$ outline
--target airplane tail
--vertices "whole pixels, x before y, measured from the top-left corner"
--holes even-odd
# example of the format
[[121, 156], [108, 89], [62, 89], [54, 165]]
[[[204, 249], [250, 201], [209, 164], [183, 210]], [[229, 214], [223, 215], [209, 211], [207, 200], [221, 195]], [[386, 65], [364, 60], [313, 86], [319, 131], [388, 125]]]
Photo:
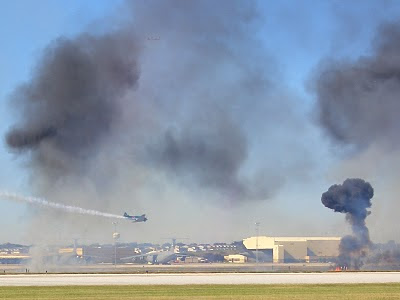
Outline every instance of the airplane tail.
[[125, 211], [123, 216], [125, 217], [128, 217], [128, 215]]

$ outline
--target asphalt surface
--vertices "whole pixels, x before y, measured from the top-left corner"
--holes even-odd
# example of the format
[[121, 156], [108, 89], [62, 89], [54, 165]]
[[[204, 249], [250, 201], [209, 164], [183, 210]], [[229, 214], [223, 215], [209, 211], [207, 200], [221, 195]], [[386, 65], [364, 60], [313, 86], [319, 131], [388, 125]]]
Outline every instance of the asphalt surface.
[[142, 273], [146, 273], [147, 270], [150, 273], [231, 273], [276, 272], [326, 272], [334, 268], [333, 264], [325, 263], [262, 263], [256, 264], [248, 263], [244, 264], [222, 263], [190, 263], [186, 264], [182, 263], [181, 264], [159, 265], [118, 264], [116, 267], [111, 264], [75, 265], [57, 265], [35, 266], [38, 268], [28, 265], [0, 265], [0, 273], [11, 274], [22, 274], [26, 273], [26, 269], [30, 269], [30, 273], [45, 273], [46, 270], [49, 273], [60, 273], [64, 274], [73, 273], [111, 273], [125, 273], [129, 274]]
[[78, 285], [182, 285], [205, 284], [308, 284], [361, 283], [400, 283], [400, 272], [333, 272], [331, 273], [236, 273], [221, 273], [217, 274], [213, 273], [189, 274], [68, 274], [0, 275], [0, 286], [55, 286]]

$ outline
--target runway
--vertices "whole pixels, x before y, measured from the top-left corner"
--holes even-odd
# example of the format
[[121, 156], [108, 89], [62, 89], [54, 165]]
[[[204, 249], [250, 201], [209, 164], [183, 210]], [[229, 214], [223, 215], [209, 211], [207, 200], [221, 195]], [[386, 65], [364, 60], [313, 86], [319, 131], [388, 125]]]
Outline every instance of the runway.
[[0, 275], [0, 286], [56, 286], [79, 285], [184, 285], [207, 284], [332, 284], [337, 283], [341, 284], [346, 283], [400, 283], [400, 272], [334, 272], [330, 273], [231, 273], [171, 274], [61, 274], [17, 275]]

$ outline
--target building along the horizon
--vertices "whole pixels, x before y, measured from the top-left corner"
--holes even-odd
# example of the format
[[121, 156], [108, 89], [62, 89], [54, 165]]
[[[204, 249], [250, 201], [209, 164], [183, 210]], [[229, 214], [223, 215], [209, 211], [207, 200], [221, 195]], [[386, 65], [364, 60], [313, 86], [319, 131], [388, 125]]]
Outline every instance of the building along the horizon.
[[254, 253], [257, 252], [258, 260], [264, 262], [274, 262], [278, 263], [289, 262], [327, 262], [336, 260], [336, 259], [339, 254], [340, 237], [279, 237], [258, 236], [254, 237], [250, 237], [243, 240], [243, 243], [246, 248]]

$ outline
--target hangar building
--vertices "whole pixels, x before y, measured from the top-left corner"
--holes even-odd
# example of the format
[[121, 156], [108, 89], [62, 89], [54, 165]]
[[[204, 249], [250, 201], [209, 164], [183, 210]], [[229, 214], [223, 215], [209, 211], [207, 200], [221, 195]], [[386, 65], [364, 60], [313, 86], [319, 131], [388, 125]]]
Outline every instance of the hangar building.
[[323, 262], [335, 260], [339, 254], [339, 246], [341, 237], [277, 237], [259, 236], [257, 237], [250, 237], [243, 240], [243, 244], [248, 250], [255, 251], [258, 249], [259, 260], [266, 262]]

